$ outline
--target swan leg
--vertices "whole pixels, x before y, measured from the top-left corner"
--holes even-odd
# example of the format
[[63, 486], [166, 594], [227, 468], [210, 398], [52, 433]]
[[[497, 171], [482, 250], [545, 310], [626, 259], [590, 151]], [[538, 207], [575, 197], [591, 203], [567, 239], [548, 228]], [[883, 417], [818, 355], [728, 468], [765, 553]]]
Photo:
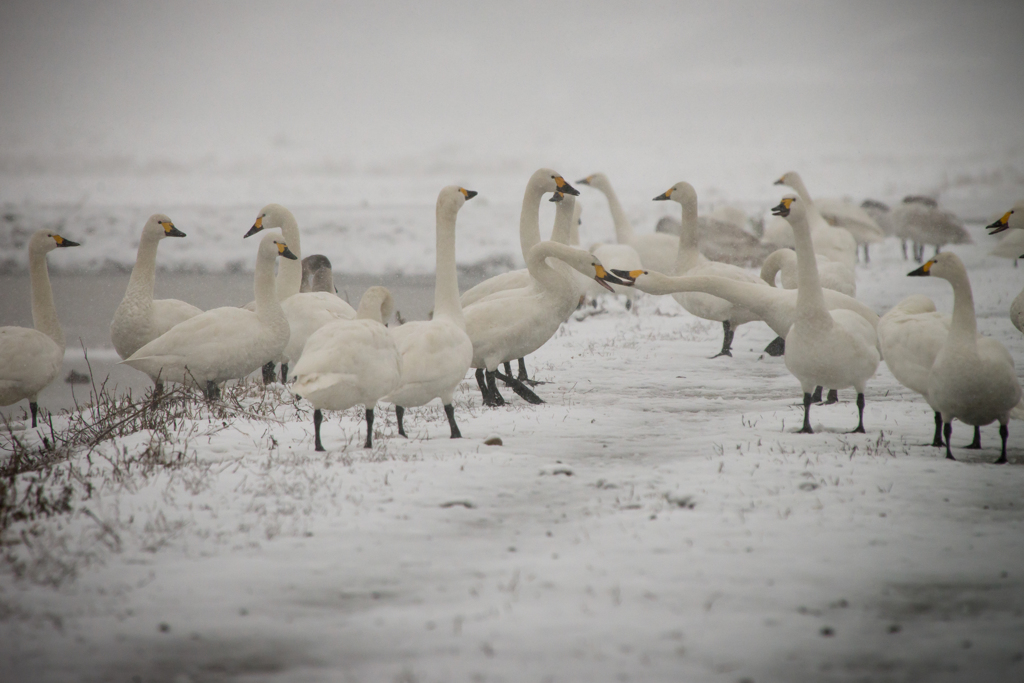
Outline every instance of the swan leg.
[[827, 395], [827, 398], [823, 404], [828, 405], [838, 403], [838, 391], [835, 389], [830, 389]]
[[[941, 245], [935, 245], [935, 252], [934, 256], [936, 256], [940, 253]], [[922, 248], [922, 253], [923, 251], [923, 246]]]
[[907, 241], [905, 240], [901, 240], [903, 260], [905, 261], [908, 260], [907, 251]]
[[403, 420], [404, 416], [404, 408], [400, 406], [396, 405], [395, 407], [398, 430], [399, 435], [407, 438], [404, 428], [404, 424]]
[[528, 402], [535, 405], [544, 403], [543, 399], [539, 397], [530, 389], [524, 384], [518, 380], [511, 377], [502, 378], [506, 385], [510, 387], [515, 393]]
[[512, 376], [512, 371], [511, 366], [509, 362], [505, 362], [504, 364], [505, 374], [508, 378]]
[[975, 425], [974, 428], [974, 436], [971, 443], [964, 448], [971, 449], [981, 449], [981, 445], [980, 426]]
[[270, 384], [274, 382], [274, 362], [272, 361], [262, 366], [262, 375], [264, 384]]
[[942, 426], [943, 424], [941, 414], [937, 410], [934, 414], [935, 427], [935, 431], [932, 444], [933, 447], [941, 447], [944, 445], [942, 433]]
[[488, 392], [488, 396], [484, 400], [485, 405], [492, 407], [496, 407], [505, 405], [505, 401], [501, 395], [495, 383], [495, 374], [496, 373], [484, 370]]
[[943, 428], [945, 440], [946, 450], [946, 459], [953, 460], [957, 460], [952, 456], [950, 446], [950, 441], [952, 428], [950, 422], [945, 422]]
[[1000, 427], [999, 432], [1002, 444], [1001, 449], [1001, 454], [998, 460], [993, 464], [1006, 464], [1008, 461], [1006, 455], [1006, 446], [1008, 435], [1008, 428], [1006, 424], [1001, 424]]
[[483, 368], [477, 368], [475, 372], [475, 377], [482, 396], [482, 400], [486, 406], [488, 405], [489, 395], [489, 391], [487, 387]]
[[525, 364], [525, 358], [518, 358], [518, 371], [517, 379], [522, 382], [531, 382], [531, 380], [529, 379]]
[[796, 433], [804, 433], [813, 434], [809, 419], [809, 411], [812, 400], [811, 394], [805, 392], [803, 401], [804, 405], [804, 421], [802, 429]]
[[822, 394], [823, 386], [817, 386], [814, 391], [812, 397], [812, 402], [817, 403], [822, 403]]
[[711, 358], [716, 358], [722, 356], [732, 356], [731, 351], [731, 346], [734, 335], [730, 322], [727, 320], [722, 323], [724, 332], [723, 343], [721, 351]]
[[367, 435], [364, 448], [372, 448], [372, 435], [374, 416], [374, 412], [372, 407], [370, 407], [365, 409], [365, 413], [367, 428]]
[[288, 368], [289, 366], [287, 362], [280, 364], [280, 369], [281, 383], [286, 385], [287, 381]]
[[322, 419], [322, 413], [320, 409], [315, 409], [313, 413], [313, 418], [315, 438], [314, 442], [315, 446], [315, 451], [320, 452], [326, 451], [321, 444], [320, 430]]
[[29, 405], [32, 419], [32, 428], [35, 428], [37, 426], [37, 422], [38, 404], [34, 401], [30, 401]]
[[869, 243], [865, 243], [864, 246], [864, 250], [865, 264], [869, 264], [870, 262], [869, 249]]
[[452, 404], [445, 404], [444, 408], [451, 430], [451, 439], [462, 438], [461, 433], [456, 423], [455, 418], [454, 409]]
[[206, 387], [204, 393], [207, 399], [211, 401], [219, 400], [220, 396], [220, 392], [219, 388], [217, 384], [211, 380], [207, 380]]
[[773, 357], [783, 356], [785, 352], [785, 339], [781, 337], [777, 337], [765, 347], [764, 352]]
[[849, 433], [865, 433], [865, 429], [863, 423], [863, 414], [865, 403], [865, 398], [863, 393], [858, 393], [857, 396], [856, 403], [858, 408], [859, 418], [858, 426]]

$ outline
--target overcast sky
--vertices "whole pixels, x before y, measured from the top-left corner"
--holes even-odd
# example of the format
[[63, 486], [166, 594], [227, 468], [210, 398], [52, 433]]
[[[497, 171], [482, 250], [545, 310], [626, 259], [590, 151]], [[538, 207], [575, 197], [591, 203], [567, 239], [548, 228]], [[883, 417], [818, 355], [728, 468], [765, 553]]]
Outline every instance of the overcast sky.
[[0, 153], [122, 154], [143, 159], [207, 156], [222, 161], [259, 157], [271, 150], [363, 160], [428, 155], [440, 150], [504, 156], [545, 148], [598, 156], [602, 148], [768, 154], [786, 144], [861, 150], [866, 154], [911, 153], [918, 149], [1005, 150], [1024, 156], [1024, 2], [713, 2], [452, 2], [439, 9], [429, 2], [58, 2], [5, 0], [0, 6]]

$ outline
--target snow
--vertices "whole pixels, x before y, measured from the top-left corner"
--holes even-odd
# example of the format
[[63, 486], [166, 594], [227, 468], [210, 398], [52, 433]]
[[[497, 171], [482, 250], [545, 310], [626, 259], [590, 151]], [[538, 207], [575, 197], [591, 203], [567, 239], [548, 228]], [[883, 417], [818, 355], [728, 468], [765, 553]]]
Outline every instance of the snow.
[[[1021, 426], [1010, 424], [1009, 467], [989, 465], [999, 454], [995, 427], [982, 429], [983, 451], [953, 450], [960, 462], [948, 462], [931, 446], [932, 415], [924, 401], [897, 383], [883, 364], [867, 388], [866, 435], [845, 434], [857, 421], [850, 390], [838, 405], [811, 407], [814, 435], [794, 434], [802, 420], [799, 387], [780, 360], [760, 353], [774, 335], [760, 322], [738, 330], [732, 358], [708, 359], [720, 346], [721, 326], [693, 318], [669, 298], [642, 297], [632, 313], [615, 301], [577, 315], [527, 363], [547, 404], [532, 407], [506, 391], [509, 407], [484, 410], [471, 375], [456, 394], [456, 414], [465, 439], [452, 441], [440, 405], [407, 411], [408, 440], [397, 437], [393, 411], [377, 411], [375, 449], [363, 450], [361, 410], [327, 415], [322, 432], [327, 454], [313, 452], [311, 408], [277, 385], [242, 402], [254, 417], [200, 413], [179, 423], [155, 457], [141, 457], [155, 437], [151, 430], [115, 439], [59, 467], [53, 481], [71, 481], [79, 492], [74, 513], [16, 523], [5, 536], [6, 569], [0, 576], [0, 664], [6, 680], [565, 681], [1015, 680], [1024, 677], [1024, 574]], [[997, 337], [1019, 358], [1024, 342], [1005, 314], [1021, 280], [1012, 265], [978, 244], [953, 248], [969, 266], [982, 333]], [[893, 239], [873, 249], [871, 265], [858, 267], [858, 296], [880, 312], [911, 292], [923, 292], [950, 311], [952, 292], [945, 281], [911, 278]], [[970, 440], [970, 429], [958, 425], [952, 438], [962, 446]], [[21, 430], [19, 438], [38, 440], [46, 431]]]

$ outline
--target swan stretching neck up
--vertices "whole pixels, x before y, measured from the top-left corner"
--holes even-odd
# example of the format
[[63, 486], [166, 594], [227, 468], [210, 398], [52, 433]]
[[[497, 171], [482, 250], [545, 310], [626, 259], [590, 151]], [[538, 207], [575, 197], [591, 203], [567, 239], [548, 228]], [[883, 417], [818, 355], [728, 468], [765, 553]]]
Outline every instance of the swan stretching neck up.
[[814, 203], [799, 173], [795, 171], [789, 171], [775, 181], [774, 185], [784, 185], [793, 189], [804, 204], [810, 231], [813, 252], [827, 256], [832, 260], [845, 264], [851, 269], [855, 268], [858, 257], [856, 240], [849, 232], [841, 228], [832, 227], [823, 217]]
[[159, 242], [166, 237], [186, 237], [185, 233], [176, 228], [169, 217], [163, 214], [153, 214], [143, 228], [136, 259], [125, 295], [116, 310], [110, 326], [111, 339], [115, 349], [122, 359], [128, 358], [140, 348], [181, 322], [201, 313], [201, 309], [177, 299], [154, 300], [156, 257]]
[[80, 246], [75, 242], [68, 240], [49, 230], [43, 229], [34, 233], [28, 244], [33, 325], [35, 329], [12, 326], [0, 327], [0, 406], [10, 405], [28, 398], [33, 428], [37, 426], [38, 394], [53, 381], [60, 369], [65, 352], [65, 338], [57, 316], [46, 261], [46, 254], [57, 248]]
[[928, 402], [941, 414], [948, 458], [953, 459], [950, 448], [951, 421], [956, 418], [969, 425], [984, 426], [996, 420], [1000, 421], [1001, 454], [996, 464], [1007, 463], [1006, 446], [1010, 413], [1021, 401], [1022, 391], [1015, 372], [1013, 359], [1003, 345], [993, 339], [978, 336], [971, 286], [965, 267], [957, 255], [949, 252], [938, 254], [908, 276], [933, 276], [947, 280], [953, 288], [954, 302], [950, 328], [928, 376]]

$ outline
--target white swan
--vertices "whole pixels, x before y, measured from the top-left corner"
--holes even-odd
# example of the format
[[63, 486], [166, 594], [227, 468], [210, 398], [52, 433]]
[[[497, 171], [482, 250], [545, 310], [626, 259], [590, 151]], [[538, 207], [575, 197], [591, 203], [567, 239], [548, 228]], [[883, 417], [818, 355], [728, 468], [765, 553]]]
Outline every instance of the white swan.
[[939, 277], [948, 281], [953, 288], [954, 300], [950, 329], [928, 375], [928, 401], [942, 416], [948, 459], [954, 459], [950, 450], [951, 421], [956, 418], [969, 425], [984, 426], [996, 420], [1000, 422], [1001, 454], [996, 464], [1006, 463], [1007, 424], [1013, 411], [1021, 401], [1022, 391], [1015, 372], [1013, 359], [1003, 345], [994, 339], [978, 336], [971, 286], [966, 270], [958, 255], [947, 252], [938, 255], [907, 275]]
[[[526, 259], [532, 282], [525, 287], [497, 292], [466, 307], [463, 311], [467, 333], [472, 343], [473, 354], [471, 367], [477, 368], [477, 378], [485, 405], [500, 405], [504, 403], [494, 383], [494, 374], [500, 364], [532, 353], [546, 343], [579, 304], [579, 289], [575, 280], [546, 261], [552, 257], [602, 283], [627, 284], [606, 271], [597, 257], [586, 251], [549, 241], [533, 246]], [[508, 376], [502, 378], [518, 394], [532, 403], [542, 402], [534, 393]]]
[[215, 308], [183, 321], [156, 339], [145, 345], [123, 362], [149, 375], [154, 380], [168, 381], [197, 386], [212, 400], [219, 395], [219, 384], [230, 379], [241, 379], [280, 355], [288, 341], [289, 333], [288, 324], [276, 295], [273, 268], [278, 255], [297, 262], [297, 258], [278, 235], [271, 234], [264, 237], [259, 246], [254, 277], [256, 312], [234, 307]]
[[38, 394], [54, 380], [62, 365], [65, 348], [65, 338], [56, 313], [45, 254], [59, 247], [72, 247], [80, 245], [44, 228], [35, 232], [30, 239], [28, 245], [33, 324], [35, 329], [12, 326], [0, 327], [0, 406], [10, 405], [28, 398], [33, 427], [37, 426]]
[[[1024, 252], [1024, 200], [1018, 200], [1011, 209], [994, 222], [986, 227], [990, 231], [989, 235], [994, 235], [1009, 229], [1013, 229], [990, 254], [1003, 256], [1005, 254], [996, 252], [1009, 248], [1010, 257], [1016, 259]], [[1011, 303], [1010, 312], [1011, 321], [1018, 330], [1024, 333], [1024, 289]]]
[[166, 237], [185, 237], [185, 233], [176, 228], [169, 217], [163, 214], [154, 214], [149, 218], [142, 231], [136, 259], [125, 295], [116, 310], [110, 326], [111, 339], [115, 349], [122, 359], [129, 357], [145, 344], [160, 336], [175, 325], [202, 312], [198, 307], [176, 299], [154, 300], [155, 266], [158, 243]]
[[[356, 318], [356, 310], [333, 292], [321, 291], [301, 292], [303, 275], [301, 262], [284, 261], [279, 264], [276, 282], [276, 294], [289, 324], [290, 330], [289, 340], [281, 356], [271, 360], [263, 370], [264, 382], [273, 381], [273, 363], [281, 362], [281, 381], [286, 382], [289, 363], [297, 361], [310, 334], [325, 324], [339, 320]], [[280, 204], [269, 204], [262, 209], [252, 227], [244, 237], [248, 237], [266, 229], [280, 228], [285, 241], [292, 253], [301, 259], [298, 224], [292, 213]], [[254, 302], [246, 306], [246, 310], [254, 310]]]
[[606, 175], [602, 173], [596, 173], [576, 182], [597, 189], [606, 196], [612, 217], [618, 244], [631, 246], [639, 256], [644, 269], [667, 273], [671, 273], [675, 263], [675, 256], [678, 249], [679, 238], [672, 234], [655, 232], [641, 235], [635, 234], [622, 206]]
[[459, 299], [455, 252], [456, 215], [466, 201], [476, 196], [476, 192], [453, 185], [440, 190], [436, 207], [436, 266], [434, 311], [432, 320], [408, 322], [391, 331], [402, 358], [401, 383], [384, 399], [395, 405], [399, 434], [406, 437], [403, 419], [405, 408], [425, 405], [435, 398], [441, 399], [451, 430], [451, 438], [462, 438], [456, 423], [452, 402], [455, 389], [464, 378], [472, 360], [473, 352], [472, 343], [466, 333], [466, 327]]
[[961, 220], [951, 212], [940, 209], [934, 199], [920, 196], [909, 196], [904, 198], [903, 203], [892, 211], [892, 216], [896, 229], [897, 236], [904, 240], [911, 240], [914, 244], [914, 258], [918, 263], [922, 262], [925, 245], [934, 245], [936, 255], [945, 244], [968, 244], [972, 241]]
[[[798, 271], [796, 254], [792, 249], [784, 248], [770, 253], [762, 264], [760, 277], [771, 286], [776, 286], [776, 276], [780, 274], [782, 287], [786, 289], [796, 289], [798, 284]], [[825, 256], [817, 254], [819, 278], [823, 288], [837, 291], [852, 297], [856, 296], [856, 280], [854, 271], [845, 264], [832, 261]]]
[[1017, 229], [1024, 230], [1024, 200], [1018, 200], [1011, 209], [994, 222], [985, 228], [990, 230], [989, 234], [994, 235], [1009, 229]]
[[818, 385], [840, 390], [851, 385], [856, 389], [859, 423], [854, 432], [863, 433], [864, 392], [867, 381], [874, 375], [880, 360], [876, 330], [865, 318], [849, 310], [828, 310], [818, 276], [806, 203], [789, 194], [772, 212], [786, 218], [793, 228], [799, 266], [799, 282], [795, 320], [786, 338], [785, 361], [787, 368], [799, 381], [804, 394], [804, 422], [800, 433], [812, 433], [809, 417], [812, 393]]
[[[679, 275], [711, 275], [767, 286], [765, 282], [748, 271], [730, 264], [708, 261], [699, 251], [697, 225], [697, 196], [693, 186], [686, 182], [678, 182], [664, 193], [654, 198], [655, 201], [673, 200], [679, 203], [682, 209], [680, 236], [677, 241], [677, 250], [674, 264], [669, 272]], [[722, 322], [724, 331], [722, 349], [715, 357], [724, 355], [731, 356], [731, 345], [736, 328], [743, 324], [760, 318], [748, 309], [738, 306], [727, 300], [701, 293], [679, 293], [672, 295], [688, 312], [705, 319]]]
[[[849, 232], [840, 228], [835, 228], [828, 224], [815, 205], [800, 174], [795, 171], [788, 171], [775, 181], [775, 185], [785, 185], [792, 188], [804, 203], [807, 222], [811, 231], [811, 243], [816, 254], [821, 254], [846, 265], [852, 269], [857, 267], [857, 242]], [[793, 235], [794, 243], [796, 246], [796, 235]]]
[[871, 198], [862, 200], [861, 207], [879, 227], [886, 236], [890, 236], [895, 235], [895, 226], [892, 219], [890, 207], [883, 202]]
[[324, 254], [313, 254], [302, 259], [302, 276], [300, 288], [300, 293], [311, 292], [325, 292], [337, 294], [337, 289], [333, 280], [333, 274], [331, 262]]
[[886, 234], [881, 227], [865, 209], [847, 200], [835, 198], [820, 198], [814, 202], [822, 217], [831, 225], [845, 230], [850, 233], [858, 244], [870, 244], [884, 241]]
[[402, 359], [394, 340], [384, 324], [393, 311], [393, 299], [387, 288], [376, 286], [366, 290], [361, 299], [356, 319], [333, 322], [323, 326], [310, 335], [301, 357], [294, 366], [292, 391], [314, 405], [315, 451], [323, 451], [320, 435], [323, 410], [345, 410], [355, 405], [364, 405], [367, 433], [364, 448], [371, 448], [375, 403], [397, 387], [401, 379]]

